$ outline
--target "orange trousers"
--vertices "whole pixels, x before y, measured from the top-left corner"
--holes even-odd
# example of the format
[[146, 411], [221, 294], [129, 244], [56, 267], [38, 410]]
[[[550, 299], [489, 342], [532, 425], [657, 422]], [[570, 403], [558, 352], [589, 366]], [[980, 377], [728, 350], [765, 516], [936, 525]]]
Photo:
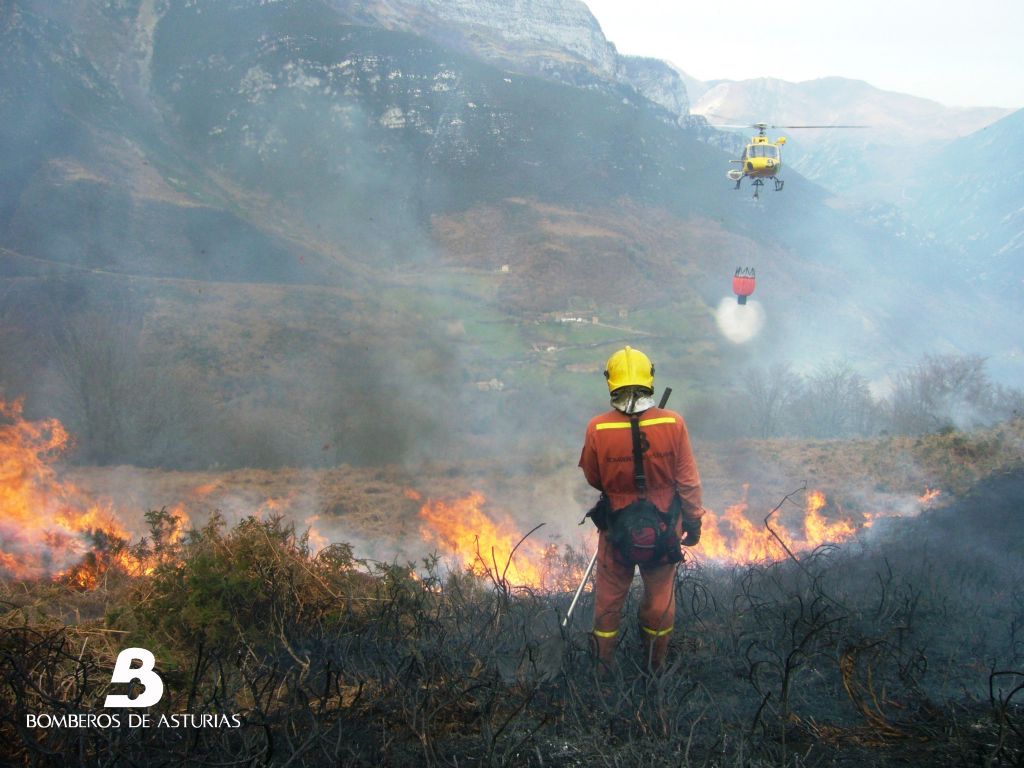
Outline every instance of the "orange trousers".
[[[605, 531], [599, 534], [597, 561], [595, 567], [595, 601], [594, 636], [598, 658], [609, 666], [613, 661], [620, 631], [621, 614], [634, 576], [635, 566], [622, 565], [616, 558]], [[674, 588], [677, 562], [639, 567], [643, 585], [643, 594], [638, 613], [646, 666], [657, 668], [664, 662], [675, 617], [675, 603]]]

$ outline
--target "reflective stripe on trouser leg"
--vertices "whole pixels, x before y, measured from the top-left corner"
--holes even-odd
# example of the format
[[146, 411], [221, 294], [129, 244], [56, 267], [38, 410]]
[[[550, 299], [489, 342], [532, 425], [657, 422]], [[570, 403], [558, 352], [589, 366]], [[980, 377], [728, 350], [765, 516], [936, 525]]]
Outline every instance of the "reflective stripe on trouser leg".
[[677, 569], [676, 563], [640, 569], [644, 585], [644, 593], [638, 615], [645, 652], [646, 662], [653, 669], [661, 668], [667, 655], [670, 634], [673, 630], [675, 618], [675, 581]]
[[653, 629], [646, 626], [641, 626], [642, 631], [647, 635], [654, 638], [664, 637], [673, 631], [674, 627], [670, 627], [660, 630]]
[[675, 580], [677, 568], [676, 564], [666, 564], [640, 569], [644, 587], [643, 596], [638, 611], [639, 625], [659, 631], [673, 626], [675, 618]]
[[613, 663], [615, 652], [618, 642], [619, 629], [603, 630], [594, 629], [592, 635], [594, 643], [593, 647], [597, 657], [603, 662], [607, 664]]
[[613, 556], [606, 535], [603, 531], [598, 538], [598, 554], [595, 569], [595, 590], [594, 638], [598, 657], [603, 661], [610, 664], [614, 657], [617, 645], [622, 612], [634, 574], [634, 568], [621, 565]]

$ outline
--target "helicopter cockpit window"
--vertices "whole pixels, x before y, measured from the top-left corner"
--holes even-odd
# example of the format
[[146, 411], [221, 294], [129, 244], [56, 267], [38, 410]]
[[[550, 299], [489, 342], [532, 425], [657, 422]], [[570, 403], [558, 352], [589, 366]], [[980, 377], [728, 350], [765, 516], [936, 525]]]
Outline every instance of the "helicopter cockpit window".
[[779, 154], [777, 145], [771, 144], [760, 144], [758, 145], [752, 145], [747, 149], [749, 150], [748, 154], [752, 157], [760, 157], [777, 159]]

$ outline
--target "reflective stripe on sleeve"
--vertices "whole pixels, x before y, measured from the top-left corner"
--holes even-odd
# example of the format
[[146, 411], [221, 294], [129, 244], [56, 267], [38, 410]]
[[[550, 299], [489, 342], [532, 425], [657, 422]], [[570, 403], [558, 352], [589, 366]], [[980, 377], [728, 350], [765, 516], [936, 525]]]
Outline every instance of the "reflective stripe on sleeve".
[[607, 631], [603, 631], [595, 629], [593, 631], [594, 635], [601, 638], [607, 638], [616, 637], [619, 633], [618, 629]]

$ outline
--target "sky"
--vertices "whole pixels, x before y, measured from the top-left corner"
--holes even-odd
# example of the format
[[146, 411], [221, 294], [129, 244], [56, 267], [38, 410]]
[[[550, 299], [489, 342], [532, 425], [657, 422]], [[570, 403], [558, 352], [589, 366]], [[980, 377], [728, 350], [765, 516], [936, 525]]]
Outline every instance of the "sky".
[[947, 106], [1024, 108], [1024, 0], [973, 0], [960, 6], [925, 0], [772, 0], [763, 3], [747, 0], [670, 3], [659, 0], [584, 0], [620, 53], [665, 59], [697, 80], [775, 78], [795, 82], [833, 76], [865, 81], [878, 88], [931, 99]]

